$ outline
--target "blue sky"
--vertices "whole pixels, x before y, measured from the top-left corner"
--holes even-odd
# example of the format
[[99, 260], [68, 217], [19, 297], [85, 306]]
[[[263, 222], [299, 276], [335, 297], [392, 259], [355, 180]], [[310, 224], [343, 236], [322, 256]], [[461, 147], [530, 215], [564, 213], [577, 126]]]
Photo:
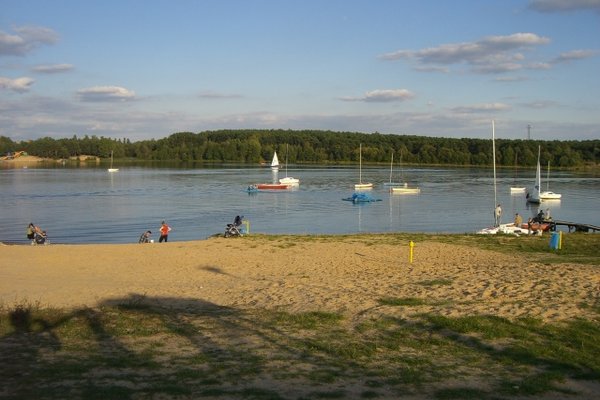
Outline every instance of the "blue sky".
[[497, 138], [527, 139], [527, 125], [534, 140], [575, 140], [600, 139], [600, 0], [413, 0], [305, 0], [301, 1], [269, 0], [119, 0], [90, 1], [70, 0], [0, 0], [0, 135], [16, 140], [90, 135], [137, 140], [166, 137], [175, 132], [226, 129], [307, 129], [432, 136], [490, 138], [492, 119], [496, 121]]

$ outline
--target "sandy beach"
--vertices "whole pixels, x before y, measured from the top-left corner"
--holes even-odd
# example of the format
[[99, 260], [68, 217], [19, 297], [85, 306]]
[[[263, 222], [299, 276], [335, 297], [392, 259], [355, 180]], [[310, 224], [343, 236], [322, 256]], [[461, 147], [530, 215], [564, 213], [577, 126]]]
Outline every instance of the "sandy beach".
[[324, 239], [307, 237], [213, 238], [203, 241], [121, 245], [60, 245], [36, 246], [0, 245], [0, 304], [7, 306], [26, 303], [60, 308], [94, 307], [116, 302], [141, 301], [170, 306], [197, 307], [199, 303], [247, 309], [251, 308], [284, 309], [291, 312], [319, 310], [341, 312], [353, 320], [375, 315], [382, 309], [381, 298], [426, 298], [426, 304], [416, 307], [396, 307], [393, 312], [408, 319], [413, 313], [432, 312], [448, 316], [491, 314], [507, 318], [532, 317], [553, 321], [594, 316], [591, 310], [580, 307], [580, 303], [593, 304], [597, 299], [600, 287], [600, 276], [596, 266], [575, 264], [545, 264], [539, 261], [529, 261], [522, 255], [509, 255], [468, 246], [423, 241], [415, 243], [413, 263], [409, 263], [409, 245], [391, 244], [372, 235]]

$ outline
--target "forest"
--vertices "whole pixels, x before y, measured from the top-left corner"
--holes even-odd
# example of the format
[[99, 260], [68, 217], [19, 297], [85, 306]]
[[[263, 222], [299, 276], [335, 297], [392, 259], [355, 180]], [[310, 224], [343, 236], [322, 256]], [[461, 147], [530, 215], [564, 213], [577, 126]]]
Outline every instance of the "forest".
[[[165, 138], [136, 141], [93, 136], [88, 136], [57, 139], [46, 137], [29, 141], [16, 142], [5, 136], [0, 136], [0, 155], [18, 151], [26, 151], [30, 155], [55, 159], [67, 159], [74, 156], [85, 155], [108, 158], [112, 150], [116, 159], [163, 161], [246, 163], [258, 163], [270, 161], [275, 150], [282, 161], [287, 157], [290, 164], [334, 164], [357, 163], [359, 158], [359, 145], [362, 144], [362, 160], [366, 163], [389, 163], [394, 152], [394, 159], [409, 164], [471, 166], [488, 166], [492, 164], [492, 139], [442, 138], [393, 134], [341, 132], [313, 130], [247, 130], [205, 131], [200, 133], [184, 132], [175, 133]], [[537, 162], [538, 145], [541, 149], [541, 160], [542, 166], [549, 162], [556, 168], [574, 168], [600, 165], [600, 140], [572, 141], [551, 141], [495, 139], [497, 166], [534, 166]]]

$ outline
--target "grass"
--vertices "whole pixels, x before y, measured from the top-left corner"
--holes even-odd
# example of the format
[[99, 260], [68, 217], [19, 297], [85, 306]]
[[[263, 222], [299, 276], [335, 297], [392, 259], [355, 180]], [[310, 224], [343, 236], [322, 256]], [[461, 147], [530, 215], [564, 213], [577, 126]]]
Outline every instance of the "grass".
[[[341, 314], [325, 312], [294, 313], [266, 310], [198, 309], [194, 311], [125, 304], [95, 309], [66, 310], [45, 309], [35, 305], [20, 304], [0, 312], [0, 375], [5, 386], [3, 399], [34, 398], [47, 399], [80, 398], [244, 398], [252, 399], [389, 398], [401, 393], [411, 393], [437, 399], [492, 399], [542, 395], [551, 392], [574, 396], [560, 384], [570, 379], [600, 382], [600, 324], [596, 321], [576, 320], [558, 324], [545, 324], [539, 320], [525, 319], [514, 321], [492, 316], [451, 317], [429, 314], [418, 315], [409, 321], [385, 315], [354, 325]], [[421, 299], [382, 299], [383, 303], [399, 306], [421, 305]], [[484, 382], [472, 388], [469, 382]]]

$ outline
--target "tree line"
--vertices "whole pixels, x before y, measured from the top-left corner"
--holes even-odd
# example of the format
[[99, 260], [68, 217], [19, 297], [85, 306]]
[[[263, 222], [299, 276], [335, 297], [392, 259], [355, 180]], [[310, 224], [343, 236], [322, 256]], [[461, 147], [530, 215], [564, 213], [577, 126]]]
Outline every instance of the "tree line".
[[[270, 161], [275, 150], [279, 155], [281, 161], [287, 157], [289, 163], [328, 163], [332, 164], [357, 163], [359, 159], [359, 145], [362, 144], [362, 161], [368, 163], [389, 163], [392, 156], [403, 163], [471, 166], [487, 166], [492, 164], [492, 139], [454, 138], [440, 138], [420, 136], [371, 133], [338, 132], [314, 130], [218, 130], [197, 133], [187, 132], [175, 133], [165, 138], [136, 141], [90, 136], [55, 139], [47, 137], [29, 141], [16, 142], [7, 137], [0, 136], [0, 154], [23, 150], [29, 154], [45, 158], [64, 159], [74, 156], [87, 155], [106, 158], [114, 151], [114, 158], [129, 158], [139, 160], [168, 161], [257, 163]], [[598, 165], [600, 160], [600, 140], [572, 141], [547, 141], [496, 139], [496, 163], [500, 166], [534, 166], [537, 162], [538, 146], [541, 146], [541, 161], [544, 165], [549, 162], [555, 167], [566, 168]]]

